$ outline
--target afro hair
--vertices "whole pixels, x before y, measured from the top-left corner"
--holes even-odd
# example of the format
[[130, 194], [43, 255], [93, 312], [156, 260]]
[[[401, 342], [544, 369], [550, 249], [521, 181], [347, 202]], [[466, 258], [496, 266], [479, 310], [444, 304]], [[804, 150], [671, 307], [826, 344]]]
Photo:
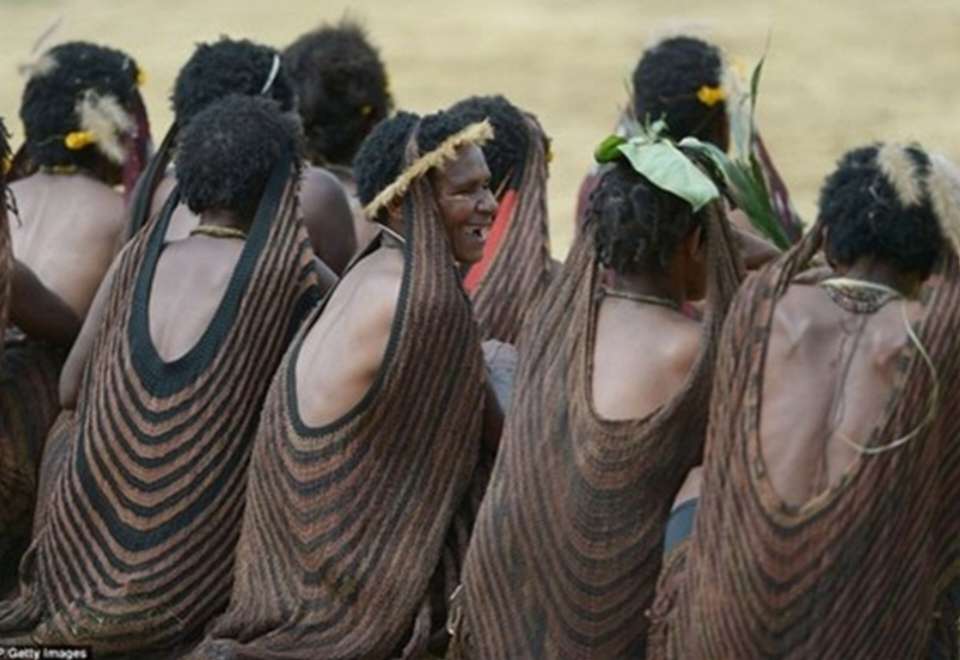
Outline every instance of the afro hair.
[[503, 182], [510, 176], [509, 185], [516, 185], [522, 180], [524, 168], [531, 137], [530, 127], [524, 113], [501, 95], [494, 96], [473, 96], [454, 104], [449, 111], [465, 115], [471, 123], [478, 122], [489, 119], [494, 129], [494, 139], [485, 143], [482, 148], [486, 160], [491, 173], [491, 189], [499, 190]]
[[703, 211], [694, 214], [688, 203], [676, 196], [655, 186], [634, 170], [628, 162], [621, 160], [609, 166], [602, 174], [597, 187], [591, 196], [587, 214], [594, 227], [596, 257], [601, 264], [623, 274], [650, 273], [663, 273], [681, 242], [695, 228], [702, 225]]
[[405, 147], [420, 118], [414, 113], [401, 111], [377, 125], [360, 146], [353, 164], [358, 197], [363, 205], [369, 204], [377, 194], [392, 183], [401, 173], [403, 168]]
[[184, 126], [196, 115], [210, 104], [231, 94], [266, 97], [275, 100], [283, 112], [294, 109], [295, 95], [292, 84], [282, 65], [271, 82], [276, 59], [280, 57], [279, 53], [273, 48], [246, 40], [233, 40], [223, 36], [219, 41], [212, 44], [199, 44], [191, 57], [180, 71], [175, 82], [172, 98], [173, 109], [179, 125]]
[[281, 159], [290, 158], [299, 177], [303, 147], [299, 124], [294, 118], [281, 112], [275, 101], [259, 97], [243, 95], [230, 95], [202, 109], [183, 129], [176, 158], [176, 168], [180, 192], [191, 211], [198, 214], [211, 210], [221, 210], [237, 213], [249, 222], [253, 217], [272, 171]]
[[283, 52], [284, 64], [297, 92], [299, 112], [303, 122], [309, 158], [315, 164], [350, 165], [364, 138], [392, 111], [393, 103], [389, 90], [386, 71], [377, 49], [369, 43], [365, 30], [359, 25], [347, 19], [335, 25], [325, 25], [300, 37]]
[[444, 111], [440, 111], [423, 117], [418, 131], [417, 140], [418, 151], [421, 155], [426, 154], [438, 148], [444, 141], [477, 121], [466, 112], [451, 109]]
[[[903, 272], [928, 275], [940, 253], [944, 238], [924, 181], [930, 170], [930, 158], [918, 146], [892, 147], [905, 157], [906, 171], [898, 176], [885, 168], [880, 155], [887, 150], [882, 144], [853, 149], [842, 157], [835, 170], [826, 180], [820, 194], [819, 217], [827, 231], [826, 252], [830, 260], [840, 265], [849, 266], [861, 257], [870, 256], [887, 261]], [[903, 187], [912, 187], [920, 192], [917, 199], [906, 200], [902, 191]]]
[[719, 49], [699, 39], [687, 36], [680, 36], [663, 40], [644, 52], [632, 75], [633, 101], [633, 114], [640, 121], [665, 119], [668, 134], [677, 141], [689, 135], [710, 141], [717, 133], [716, 122], [725, 122], [725, 103], [706, 106], [698, 98], [698, 92], [702, 86], [717, 87], [721, 85], [723, 73], [723, 59]]
[[137, 86], [139, 71], [137, 64], [131, 57], [120, 51], [85, 42], [70, 42], [54, 47], [43, 55], [34, 67], [23, 93], [20, 114], [25, 130], [25, 143], [28, 156], [33, 165], [42, 167], [75, 166], [94, 171], [98, 170], [103, 163], [103, 154], [93, 144], [73, 150], [67, 148], [65, 138], [69, 133], [83, 130], [78, 106], [90, 92], [98, 98], [115, 100], [121, 112], [132, 113], [138, 102], [139, 93]]

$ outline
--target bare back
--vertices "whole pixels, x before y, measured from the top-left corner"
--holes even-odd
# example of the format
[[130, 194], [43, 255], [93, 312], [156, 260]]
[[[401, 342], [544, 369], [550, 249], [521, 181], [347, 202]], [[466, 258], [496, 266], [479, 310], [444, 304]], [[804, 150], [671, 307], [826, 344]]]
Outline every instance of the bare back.
[[360, 402], [373, 384], [382, 365], [396, 312], [404, 266], [402, 250], [382, 246], [357, 263], [344, 277], [331, 295], [319, 317], [307, 333], [296, 360], [296, 380], [298, 407], [303, 420], [314, 427], [329, 424], [341, 418]]
[[604, 298], [601, 303], [596, 324], [592, 384], [594, 410], [601, 418], [612, 420], [640, 419], [649, 415], [666, 404], [680, 391], [688, 376], [699, 351], [702, 330], [700, 324], [668, 308], [614, 298]]
[[19, 219], [11, 216], [10, 224], [14, 253], [17, 259], [28, 266], [45, 286], [58, 296], [81, 318], [85, 316], [94, 295], [112, 260], [125, 224], [125, 207], [122, 195], [100, 182], [83, 174], [61, 175], [38, 173], [10, 185], [18, 205]]
[[[893, 387], [898, 357], [908, 341], [900, 300], [893, 300], [872, 314], [859, 314], [844, 310], [819, 287], [793, 284], [776, 305], [764, 370], [760, 422], [761, 446], [767, 472], [779, 496], [789, 504], [799, 506], [828, 489], [855, 463], [861, 454], [841, 438], [864, 445], [875, 427], [882, 423], [884, 410]], [[908, 303], [908, 314], [913, 318], [920, 310], [914, 303]]]
[[166, 244], [159, 258], [151, 285], [148, 311], [150, 336], [158, 354], [166, 361], [172, 361], [186, 354], [199, 340], [211, 322], [227, 288], [244, 245], [242, 240], [194, 236], [186, 239]]

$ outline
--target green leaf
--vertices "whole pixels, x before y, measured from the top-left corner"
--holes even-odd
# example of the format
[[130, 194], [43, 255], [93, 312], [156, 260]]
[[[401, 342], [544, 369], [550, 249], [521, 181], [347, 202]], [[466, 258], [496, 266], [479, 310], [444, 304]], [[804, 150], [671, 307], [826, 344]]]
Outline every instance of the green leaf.
[[610, 135], [601, 142], [596, 148], [594, 152], [594, 159], [599, 163], [607, 163], [617, 159], [620, 153], [618, 148], [628, 140], [620, 135]]
[[719, 190], [710, 178], [699, 169], [672, 143], [666, 140], [653, 142], [642, 140], [629, 140], [617, 148], [625, 155], [635, 170], [661, 189], [668, 191], [687, 201], [695, 212], [720, 196]]
[[766, 55], [766, 49], [764, 54], [760, 59], [752, 72], [750, 86], [750, 127], [754, 125], [755, 110], [758, 94], [759, 84]]
[[779, 224], [771, 202], [765, 181], [754, 159], [749, 162], [734, 160], [713, 144], [704, 142], [689, 136], [680, 142], [679, 146], [710, 160], [722, 174], [729, 193], [737, 207], [743, 211], [757, 230], [781, 249], [789, 249], [790, 243]]

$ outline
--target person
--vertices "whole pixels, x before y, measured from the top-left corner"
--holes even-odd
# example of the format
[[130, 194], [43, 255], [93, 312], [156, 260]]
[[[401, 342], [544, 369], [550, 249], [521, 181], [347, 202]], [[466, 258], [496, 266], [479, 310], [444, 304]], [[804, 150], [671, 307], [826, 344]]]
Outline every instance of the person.
[[[273, 48], [244, 39], [238, 40], [223, 37], [216, 42], [200, 44], [178, 74], [172, 94], [172, 103], [175, 119], [160, 148], [139, 184], [131, 210], [127, 237], [132, 236], [158, 213], [177, 184], [176, 171], [168, 168], [176, 151], [179, 134], [197, 114], [211, 103], [231, 94], [261, 96], [275, 100], [285, 112], [295, 112], [296, 91], [283, 66], [281, 55]], [[348, 201], [342, 187], [332, 175], [318, 168], [306, 167], [303, 172], [299, 208], [312, 245], [320, 262], [318, 266], [324, 274], [324, 285], [329, 287], [355, 252], [355, 243]], [[196, 226], [198, 219], [184, 205], [175, 210], [168, 237], [172, 240], [183, 238]]]
[[[210, 618], [226, 606], [246, 480], [246, 467], [264, 395], [289, 340], [305, 313], [318, 300], [317, 277], [305, 232], [297, 217], [295, 191], [301, 166], [302, 146], [298, 123], [267, 98], [231, 95], [202, 109], [180, 133], [176, 160], [178, 187], [157, 218], [126, 245], [104, 282], [68, 359], [61, 386], [67, 407], [76, 409], [71, 446], [52, 481], [39, 527], [21, 567], [20, 598], [0, 603], [0, 638], [28, 636], [34, 643], [88, 645], [99, 653], [169, 652], [197, 636]], [[168, 241], [167, 230], [179, 196], [200, 220], [186, 238]]]
[[[513, 405], [507, 418], [498, 458], [465, 560], [462, 588], [455, 597], [451, 615], [454, 657], [589, 657], [606, 658], [643, 657], [646, 641], [644, 612], [653, 600], [664, 528], [673, 498], [690, 468], [698, 463], [706, 427], [705, 405], [710, 398], [716, 339], [740, 275], [739, 257], [714, 187], [712, 197], [697, 202], [680, 187], [661, 187], [619, 155], [605, 165], [589, 208], [588, 233], [574, 245], [562, 271], [531, 314], [518, 369]], [[702, 323], [682, 313], [683, 302], [706, 297], [706, 316]], [[700, 183], [711, 181], [678, 151], [678, 164], [696, 170]]]
[[[661, 120], [665, 122], [665, 134], [676, 142], [691, 136], [727, 152], [730, 147], [730, 113], [737, 109], [728, 105], [729, 87], [725, 82], [725, 60], [719, 48], [701, 39], [686, 34], [659, 40], [643, 52], [631, 76], [631, 101], [620, 117], [616, 129], [618, 135], [631, 136], [646, 124]], [[749, 270], [756, 269], [777, 256], [780, 252], [757, 235], [746, 215], [738, 209], [728, 208], [728, 214], [735, 228], [741, 253]], [[772, 203], [789, 206], [789, 196], [764, 148], [761, 159], [765, 177], [777, 182], [778, 186], [771, 186]], [[589, 197], [597, 182], [597, 167], [585, 176], [578, 193], [575, 217], [579, 233]], [[803, 227], [792, 217], [783, 228], [790, 240], [798, 241]], [[763, 145], [755, 128], [754, 142]]]
[[516, 345], [527, 311], [533, 308], [560, 265], [551, 258], [546, 189], [548, 170], [549, 141], [535, 117], [522, 111], [504, 97], [498, 95], [469, 97], [453, 105], [450, 110], [464, 113], [478, 121], [488, 118], [494, 129], [494, 138], [482, 147], [491, 172], [491, 187], [496, 192], [498, 211], [481, 261], [471, 266], [465, 276], [465, 287], [471, 295], [483, 339]]
[[500, 426], [496, 401], [485, 382], [478, 330], [460, 280], [458, 266], [478, 262], [497, 207], [489, 186], [490, 174], [479, 145], [492, 136], [489, 123], [473, 123], [461, 115], [443, 111], [423, 118], [403, 111], [379, 124], [365, 141], [355, 161], [358, 190], [369, 217], [381, 224], [381, 231], [303, 327], [279, 369], [265, 408], [250, 469], [250, 485], [230, 607], [213, 625], [194, 657], [374, 658], [419, 657], [429, 648], [442, 653], [446, 599], [455, 584], [472, 520], [484, 488]]
[[298, 109], [304, 125], [309, 160], [316, 167], [325, 169], [337, 177], [347, 192], [353, 215], [357, 249], [363, 249], [377, 233], [377, 226], [366, 218], [356, 194], [356, 184], [352, 167], [354, 158], [363, 140], [377, 124], [388, 116], [394, 107], [385, 67], [378, 50], [370, 41], [363, 26], [345, 17], [336, 24], [325, 24], [302, 35], [283, 51], [284, 65], [295, 87], [298, 98]]
[[[956, 332], [960, 284], [957, 255], [944, 236], [960, 214], [956, 183], [921, 146], [886, 143], [854, 149], [844, 155], [821, 189], [818, 224], [800, 244], [746, 283], [735, 299], [721, 339], [702, 476], [690, 481], [683, 496], [696, 512], [691, 531], [677, 536], [674, 556], [661, 578], [653, 616], [656, 631], [653, 657], [689, 658], [750, 657], [811, 658], [958, 657], [960, 515], [956, 509], [960, 452], [957, 445]], [[831, 276], [813, 284], [796, 282], [795, 278], [821, 246], [833, 271]]]
[[24, 144], [9, 164], [11, 215], [6, 227], [14, 260], [7, 272], [12, 287], [7, 296], [11, 323], [4, 327], [0, 365], [0, 495], [5, 503], [0, 513], [0, 589], [14, 579], [19, 557], [28, 540], [37, 489], [37, 472], [47, 432], [58, 414], [57, 382], [67, 352], [113, 257], [123, 223], [124, 197], [114, 186], [131, 180], [138, 170], [149, 134], [138, 86], [139, 66], [128, 54], [86, 42], [69, 42], [48, 50], [32, 64], [19, 109], [25, 132]]

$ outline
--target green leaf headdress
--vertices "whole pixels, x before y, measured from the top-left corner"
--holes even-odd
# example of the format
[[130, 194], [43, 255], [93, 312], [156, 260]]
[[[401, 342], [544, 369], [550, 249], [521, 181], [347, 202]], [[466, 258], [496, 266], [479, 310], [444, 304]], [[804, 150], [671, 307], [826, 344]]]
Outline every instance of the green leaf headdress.
[[632, 137], [612, 135], [603, 140], [594, 153], [595, 160], [600, 163], [610, 163], [625, 158], [637, 173], [642, 175], [659, 188], [673, 194], [689, 203], [694, 213], [720, 197], [720, 191], [711, 178], [693, 163], [671, 140], [664, 136], [665, 124], [662, 120], [638, 128]]

